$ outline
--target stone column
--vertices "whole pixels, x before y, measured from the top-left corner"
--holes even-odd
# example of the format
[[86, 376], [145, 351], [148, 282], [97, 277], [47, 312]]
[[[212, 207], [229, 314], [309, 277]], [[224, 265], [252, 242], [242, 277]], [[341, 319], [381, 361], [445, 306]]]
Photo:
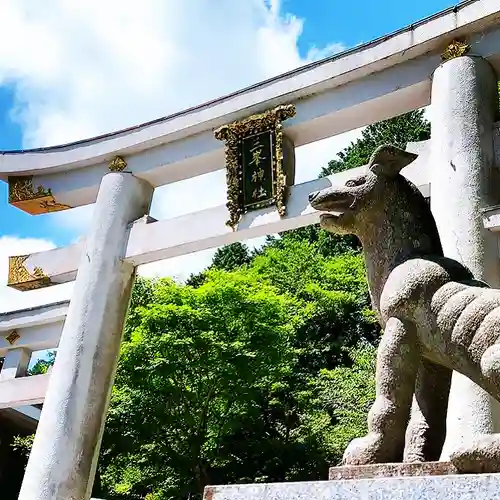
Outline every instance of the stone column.
[[[445, 255], [463, 263], [472, 271], [477, 279], [484, 280], [494, 287], [500, 286], [500, 273], [497, 236], [483, 228], [481, 208], [499, 203], [498, 184], [495, 179], [493, 140], [493, 125], [498, 108], [497, 85], [497, 76], [487, 61], [479, 57], [466, 55], [445, 62], [435, 71], [432, 86], [431, 125], [431, 208], [437, 223]], [[465, 377], [454, 371], [452, 381], [447, 423], [447, 435], [441, 459], [446, 460], [452, 450], [465, 439], [477, 433], [490, 433], [497, 430], [500, 419], [500, 405], [484, 391]]]
[[0, 381], [26, 376], [31, 354], [30, 349], [22, 348], [9, 349], [5, 357], [3, 365], [0, 372]]
[[114, 378], [125, 316], [135, 275], [135, 267], [123, 261], [129, 230], [129, 223], [148, 213], [153, 190], [149, 184], [125, 172], [113, 172], [103, 176], [94, 210], [93, 218], [79, 267], [74, 289], [44, 405], [20, 494], [18, 500], [89, 500], [92, 489], [110, 393]]

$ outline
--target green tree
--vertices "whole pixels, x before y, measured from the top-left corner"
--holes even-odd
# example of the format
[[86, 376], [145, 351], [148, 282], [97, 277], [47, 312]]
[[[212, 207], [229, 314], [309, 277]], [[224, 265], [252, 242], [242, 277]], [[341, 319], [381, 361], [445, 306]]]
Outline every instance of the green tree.
[[[246, 245], [240, 242], [235, 242], [235, 243], [223, 246], [217, 249], [213, 257], [212, 262], [208, 269], [215, 269], [231, 271], [239, 268], [250, 263], [252, 259], [252, 254]], [[194, 287], [198, 287], [205, 282], [207, 277], [206, 270], [199, 273], [191, 274], [186, 281], [186, 284]]]
[[[142, 498], [149, 493], [155, 498], [186, 498], [201, 495], [204, 485], [235, 459], [222, 453], [221, 443], [240, 430], [242, 419], [260, 418], [259, 400], [290, 371], [295, 355], [290, 342], [296, 322], [300, 322], [299, 305], [293, 298], [280, 295], [271, 286], [260, 283], [250, 276], [236, 272], [210, 271], [206, 282], [198, 288], [178, 285], [168, 280], [160, 280], [155, 284], [153, 301], [134, 312], [142, 318], [128, 341], [124, 343], [109, 413], [102, 456], [103, 482], [108, 486], [110, 498]], [[232, 468], [239, 468], [237, 459]], [[233, 471], [233, 477], [242, 475]], [[231, 475], [227, 470], [223, 475]]]
[[247, 246], [240, 242], [235, 242], [235, 243], [227, 245], [218, 249], [215, 253], [212, 262], [212, 268], [229, 271], [231, 271], [247, 264], [251, 261], [251, 254]]
[[313, 243], [289, 240], [280, 247], [268, 248], [248, 265], [231, 272], [218, 270], [207, 271], [204, 283], [196, 288], [161, 280], [141, 289], [152, 295], [148, 304], [136, 299], [128, 318], [134, 318], [135, 326], [128, 341], [124, 342], [103, 442], [100, 467], [106, 498], [139, 499], [150, 493], [154, 499], [200, 497], [204, 484], [317, 479], [325, 477], [329, 465], [339, 460], [339, 449], [332, 440], [336, 418], [320, 396], [325, 386], [319, 383], [319, 372], [354, 363], [348, 352], [362, 341], [376, 345], [379, 331], [369, 307], [369, 300], [361, 254], [352, 251], [336, 257], [325, 257]]
[[148, 279], [141, 276], [137, 276], [132, 290], [130, 302], [127, 314], [127, 318], [124, 329], [124, 341], [130, 340], [131, 333], [140, 325], [141, 319], [140, 312], [141, 308], [145, 307], [153, 301], [154, 297], [154, 292], [155, 280]]
[[279, 247], [268, 247], [262, 255], [256, 257], [250, 269], [279, 290], [280, 293], [291, 295], [301, 300], [304, 305], [303, 321], [297, 326], [294, 337], [294, 345], [300, 352], [299, 365], [309, 376], [316, 376], [320, 368], [331, 368], [340, 364], [344, 365], [351, 363], [347, 350], [357, 345], [361, 339], [376, 345], [380, 335], [380, 328], [371, 307], [363, 259], [359, 252], [350, 251], [336, 256], [324, 256], [318, 244], [312, 244], [305, 240], [284, 238]]
[[359, 252], [361, 249], [361, 245], [357, 237], [350, 235], [339, 235], [331, 233], [321, 229], [319, 224], [315, 224], [280, 233], [278, 237], [273, 236], [268, 238], [259, 253], [253, 256], [262, 255], [267, 248], [284, 248], [288, 242], [306, 242], [312, 245], [325, 257], [334, 257], [354, 250]]
[[54, 364], [56, 358], [57, 352], [55, 351], [49, 351], [46, 358], [42, 358], [38, 359], [34, 366], [28, 370], [28, 375], [34, 375], [43, 374], [47, 372], [50, 367]]
[[[348, 438], [349, 418], [337, 412], [352, 403], [352, 391], [337, 382], [338, 377], [349, 379], [352, 365], [358, 363], [350, 352], [360, 344], [376, 345], [378, 328], [370, 312], [362, 259], [359, 253], [351, 252], [335, 257], [325, 257], [313, 243], [289, 240], [280, 247], [268, 248], [249, 265], [233, 272], [208, 270], [206, 282], [197, 288], [175, 284], [169, 280], [139, 280], [132, 298], [128, 319], [129, 338], [124, 341], [105, 431], [99, 466], [104, 490], [97, 495], [114, 500], [200, 498], [204, 484], [324, 479], [329, 466], [338, 462], [342, 454], [342, 444]], [[365, 406], [359, 409], [358, 422], [363, 423]], [[331, 396], [336, 386], [345, 388], [337, 395]], [[355, 425], [352, 433], [361, 433], [362, 425]]]
[[375, 399], [375, 380], [376, 346], [362, 342], [354, 348], [349, 350], [349, 356], [353, 363], [349, 367], [340, 365], [331, 370], [322, 369], [316, 382], [318, 386], [319, 402], [328, 411], [332, 419], [332, 431], [328, 435], [328, 448], [332, 456], [336, 457], [338, 462], [347, 446], [352, 439], [365, 435], [367, 431], [367, 418], [369, 410]]
[[18, 453], [24, 457], [26, 462], [27, 463], [34, 439], [34, 434], [23, 436], [15, 436], [11, 445], [14, 451]]
[[430, 138], [430, 123], [425, 119], [423, 110], [416, 110], [390, 119], [367, 126], [362, 132], [362, 136], [352, 143], [342, 151], [338, 153], [339, 159], [330, 160], [328, 166], [323, 168], [319, 176], [322, 177], [367, 164], [373, 151], [379, 146], [385, 144], [391, 144], [404, 149], [409, 142], [416, 142], [426, 140]]

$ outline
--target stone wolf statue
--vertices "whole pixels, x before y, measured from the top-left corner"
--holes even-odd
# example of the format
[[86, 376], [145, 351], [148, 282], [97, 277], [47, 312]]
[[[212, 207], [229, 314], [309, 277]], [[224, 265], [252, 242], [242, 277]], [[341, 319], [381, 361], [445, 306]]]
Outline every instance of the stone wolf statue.
[[[376, 380], [376, 398], [368, 417], [368, 435], [351, 441], [343, 457], [343, 464], [359, 465], [373, 463], [433, 461], [439, 459], [445, 435], [447, 405], [452, 371], [456, 370], [468, 377], [496, 399], [500, 401], [500, 292], [475, 279], [469, 270], [461, 264], [444, 256], [435, 222], [427, 201], [416, 187], [400, 174], [401, 170], [415, 159], [416, 155], [391, 146], [381, 146], [374, 152], [364, 174], [349, 179], [344, 186], [334, 186], [309, 195], [312, 208], [324, 212], [320, 217], [320, 226], [330, 232], [356, 235], [362, 243], [372, 304], [384, 331], [377, 353]], [[462, 472], [500, 472], [500, 433], [476, 437], [473, 442], [462, 444], [451, 456], [452, 463]]]

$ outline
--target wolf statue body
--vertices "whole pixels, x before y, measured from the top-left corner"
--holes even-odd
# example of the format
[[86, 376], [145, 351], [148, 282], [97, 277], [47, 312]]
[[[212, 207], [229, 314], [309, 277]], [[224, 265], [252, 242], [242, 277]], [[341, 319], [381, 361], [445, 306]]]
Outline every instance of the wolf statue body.
[[[392, 146], [381, 146], [374, 152], [364, 174], [350, 179], [342, 186], [334, 186], [309, 195], [312, 208], [324, 212], [320, 217], [320, 226], [330, 232], [356, 235], [362, 243], [372, 304], [384, 331], [377, 353], [376, 376], [376, 398], [368, 417], [368, 434], [351, 442], [344, 454], [343, 463], [354, 465], [374, 463], [431, 461], [439, 459], [445, 436], [447, 404], [453, 370], [462, 373], [488, 392], [495, 399], [500, 400], [500, 291], [476, 279], [465, 266], [444, 256], [437, 228], [428, 203], [418, 189], [399, 172], [417, 156]], [[451, 460], [460, 472], [500, 472], [500, 434], [488, 434], [461, 445], [451, 454]]]

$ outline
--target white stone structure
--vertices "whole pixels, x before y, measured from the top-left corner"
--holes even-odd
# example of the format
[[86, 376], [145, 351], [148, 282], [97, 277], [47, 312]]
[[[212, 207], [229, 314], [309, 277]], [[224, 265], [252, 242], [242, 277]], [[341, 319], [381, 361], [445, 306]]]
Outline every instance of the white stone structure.
[[128, 225], [148, 212], [154, 189], [145, 181], [125, 172], [110, 172], [103, 177], [97, 198], [95, 214], [80, 262], [75, 290], [68, 311], [59, 346], [59, 351], [45, 399], [44, 407], [27, 467], [19, 499], [51, 498], [86, 499], [91, 495], [103, 428], [121, 342], [123, 327], [135, 273], [134, 266], [123, 260], [128, 234]]
[[[486, 229], [480, 216], [483, 209], [500, 204], [500, 193], [496, 188], [500, 173], [495, 164], [493, 133], [495, 120], [499, 110], [498, 79], [492, 66], [482, 57], [468, 55], [447, 61], [438, 68], [434, 74], [432, 89], [432, 119], [430, 164], [440, 166], [431, 170], [431, 206], [440, 235], [445, 255], [461, 262], [468, 266], [477, 278], [485, 281], [495, 288], [500, 288], [500, 266], [497, 236]], [[454, 448], [472, 434], [485, 434], [500, 431], [500, 404], [466, 377], [455, 372], [452, 379], [447, 426], [447, 437], [443, 451], [442, 459], [447, 459]]]
[[[32, 404], [45, 401], [20, 500], [89, 499], [130, 290], [137, 265], [314, 223], [319, 215], [308, 206], [307, 194], [342, 181], [350, 172], [293, 186], [284, 218], [272, 207], [245, 214], [235, 231], [226, 226], [227, 210], [224, 206], [160, 222], [147, 216], [154, 187], [225, 168], [224, 144], [213, 137], [217, 127], [282, 104], [295, 104], [296, 116], [282, 123], [285, 136], [297, 147], [432, 104], [432, 140], [408, 146], [419, 153], [419, 159], [403, 171], [430, 199], [447, 254], [468, 264], [477, 275], [495, 285], [499, 285], [497, 234], [500, 229], [500, 213], [493, 180], [500, 165], [500, 144], [497, 119], [496, 71], [500, 70], [500, 5], [497, 0], [470, 0], [391, 35], [184, 112], [117, 133], [62, 146], [0, 155], [0, 178], [9, 183], [10, 203], [32, 214], [97, 203], [93, 223], [85, 240], [71, 246], [25, 256], [11, 257], [9, 285], [22, 291], [76, 279], [75, 291], [65, 319], [57, 319], [57, 305], [10, 320], [11, 328], [3, 328], [6, 340], [14, 329], [19, 336], [7, 349], [8, 360], [0, 375], [0, 408]], [[450, 401], [449, 434], [444, 453], [472, 431], [497, 431], [497, 406], [470, 382], [455, 376]], [[28, 351], [36, 344], [50, 345], [59, 345], [59, 354], [52, 375], [22, 378]], [[459, 53], [443, 64], [441, 54], [456, 39], [465, 40], [471, 49], [465, 54]], [[25, 336], [20, 323], [29, 320], [30, 315], [54, 314], [46, 324], [38, 323]]]
[[[42, 403], [45, 398], [50, 374], [39, 375], [26, 377], [26, 369], [32, 352], [54, 349], [58, 347], [68, 308], [69, 302], [65, 301], [34, 308], [27, 309], [0, 314], [0, 357], [4, 357], [4, 363], [0, 373], [0, 411], [9, 408], [19, 409], [28, 406]], [[27, 410], [32, 417], [38, 420], [39, 414], [33, 410]]]

